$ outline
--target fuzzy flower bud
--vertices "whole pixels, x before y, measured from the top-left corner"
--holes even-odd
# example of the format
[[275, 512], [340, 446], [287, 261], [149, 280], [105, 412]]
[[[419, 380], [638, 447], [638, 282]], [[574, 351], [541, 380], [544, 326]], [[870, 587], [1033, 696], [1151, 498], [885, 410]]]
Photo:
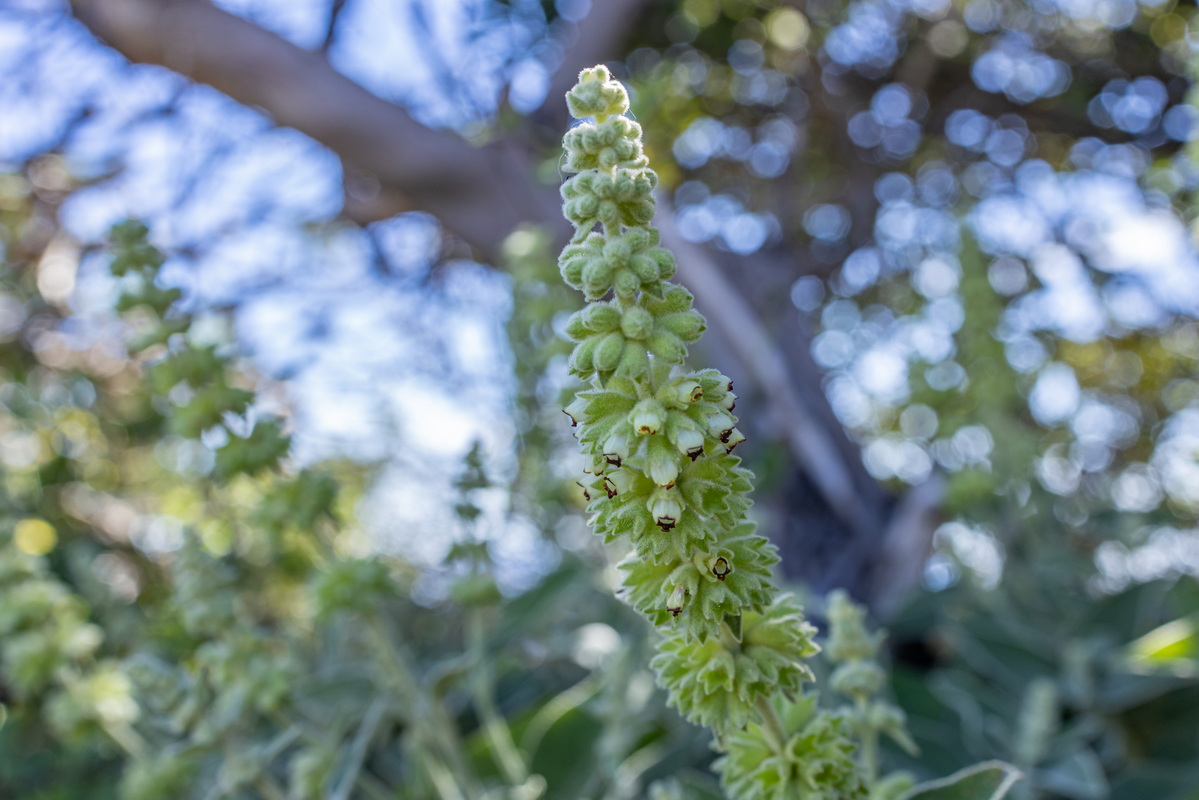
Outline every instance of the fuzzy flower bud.
[[603, 336], [596, 345], [593, 357], [593, 362], [596, 370], [600, 372], [613, 372], [619, 364], [624, 350], [625, 340], [619, 332], [614, 331]]
[[607, 68], [602, 65], [580, 71], [578, 82], [566, 95], [567, 106], [572, 116], [578, 119], [589, 117], [604, 118], [621, 114], [629, 109], [628, 96], [623, 86], [617, 81], [613, 80]]
[[703, 398], [703, 391], [698, 381], [684, 377], [676, 380], [664, 386], [658, 391], [657, 396], [660, 401], [667, 405], [682, 410]]
[[620, 321], [620, 329], [627, 339], [644, 340], [651, 334], [654, 328], [654, 318], [643, 306], [632, 306], [624, 311]]
[[730, 414], [721, 410], [714, 410], [706, 417], [706, 433], [709, 438], [717, 439], [726, 444], [728, 437], [732, 434], [736, 421], [734, 417]]
[[666, 606], [673, 616], [677, 617], [681, 612], [685, 603], [686, 597], [686, 590], [684, 584], [676, 584], [673, 588], [667, 600]]
[[704, 436], [698, 425], [689, 417], [676, 411], [668, 413], [666, 429], [667, 436], [680, 453], [689, 457], [693, 460], [704, 453]]
[[630, 420], [635, 431], [640, 435], [650, 435], [658, 433], [665, 424], [667, 411], [657, 400], [648, 399], [639, 402], [633, 409]]
[[609, 437], [605, 442], [602, 449], [602, 456], [606, 463], [615, 467], [620, 467], [623, 461], [628, 458], [632, 448], [628, 434], [624, 431], [618, 430]]
[[563, 411], [571, 420], [571, 427], [576, 427], [578, 423], [587, 421], [586, 412], [587, 405], [586, 401], [581, 398], [576, 397]]
[[652, 436], [647, 443], [647, 471], [650, 478], [660, 487], [670, 487], [674, 485], [678, 477], [679, 471], [678, 453], [664, 437]]
[[648, 509], [656, 524], [665, 532], [674, 528], [683, 512], [683, 507], [678, 490], [672, 489], [666, 489], [658, 488], [653, 492], [648, 503]]

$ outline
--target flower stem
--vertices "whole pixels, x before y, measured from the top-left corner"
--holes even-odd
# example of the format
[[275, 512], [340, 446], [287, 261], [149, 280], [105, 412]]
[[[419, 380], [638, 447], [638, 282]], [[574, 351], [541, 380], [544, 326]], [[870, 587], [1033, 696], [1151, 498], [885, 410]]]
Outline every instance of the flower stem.
[[763, 718], [763, 730], [772, 750], [776, 753], [782, 755], [788, 738], [782, 722], [767, 696], [759, 695], [755, 702], [755, 706]]

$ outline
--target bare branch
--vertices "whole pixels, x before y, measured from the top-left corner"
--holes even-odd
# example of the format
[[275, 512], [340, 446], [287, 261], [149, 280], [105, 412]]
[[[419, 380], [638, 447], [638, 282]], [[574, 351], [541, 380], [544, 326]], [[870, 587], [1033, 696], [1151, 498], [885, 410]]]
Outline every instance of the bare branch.
[[319, 53], [307, 52], [276, 35], [201, 0], [71, 0], [76, 14], [94, 33], [132, 61], [161, 65], [220, 90], [244, 105], [261, 108], [278, 124], [297, 129], [331, 148], [347, 162], [373, 176], [388, 192], [387, 214], [397, 207], [430, 211], [486, 257], [492, 257], [507, 234], [522, 221], [556, 219], [557, 194], [529, 183], [529, 155], [510, 143], [475, 148], [452, 132], [430, 130], [400, 108], [379, 99], [332, 68]]

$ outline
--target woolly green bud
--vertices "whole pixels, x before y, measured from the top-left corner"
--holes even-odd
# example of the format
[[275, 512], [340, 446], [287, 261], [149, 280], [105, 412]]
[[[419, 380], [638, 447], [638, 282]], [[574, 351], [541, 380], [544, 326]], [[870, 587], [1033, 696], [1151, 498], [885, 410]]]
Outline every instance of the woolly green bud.
[[633, 342], [626, 342], [619, 362], [615, 371], [615, 375], [627, 377], [639, 377], [648, 372], [650, 367], [648, 357], [645, 348]]
[[644, 340], [650, 335], [654, 327], [654, 319], [650, 312], [640, 306], [632, 306], [625, 310], [620, 320], [620, 328], [625, 337], [629, 339]]
[[570, 114], [577, 119], [589, 117], [604, 118], [621, 114], [629, 109], [628, 97], [624, 87], [617, 81], [613, 80], [607, 68], [601, 65], [580, 72], [578, 82], [565, 96]]
[[[628, 301], [634, 300], [638, 291], [646, 291], [658, 299], [663, 294], [659, 284], [673, 275], [675, 271], [674, 259], [669, 252], [657, 246], [659, 236], [655, 230], [642, 227], [631, 227], [620, 233], [612, 232], [607, 236], [597, 232], [588, 233], [580, 244], [568, 244], [559, 258], [559, 269], [566, 283], [576, 289], [582, 290], [588, 301], [599, 300], [612, 289], [619, 298]], [[594, 218], [598, 205], [587, 212], [583, 217]], [[586, 224], [586, 219], [580, 218], [580, 224]]]
[[617, 201], [609, 199], [601, 199], [598, 204], [598, 208], [596, 215], [599, 223], [609, 228], [615, 228], [621, 223], [621, 209], [620, 205]]
[[634, 297], [639, 288], [642, 288], [642, 282], [639, 276], [628, 270], [621, 270], [616, 272], [612, 284], [613, 292], [619, 298], [630, 300]]
[[619, 332], [614, 331], [603, 336], [595, 347], [593, 358], [594, 367], [597, 372], [610, 372], [615, 370], [619, 363], [625, 347], [625, 340]]
[[579, 343], [572, 352], [568, 364], [569, 369], [571, 373], [582, 377], [590, 376], [595, 371], [594, 354], [599, 339], [595, 337], [590, 337]]
[[692, 342], [697, 340], [705, 329], [706, 325], [702, 316], [695, 312], [666, 315], [657, 321], [660, 328], [686, 342]]
[[[622, 269], [627, 267], [637, 245], [637, 239], [634, 235], [634, 231], [629, 231], [624, 234], [610, 237], [606, 242], [603, 248], [603, 256], [615, 269]], [[634, 229], [642, 231], [647, 229]]]
[[650, 352], [657, 358], [668, 364], [681, 364], [686, 357], [687, 351], [685, 344], [679, 337], [666, 331], [656, 331], [649, 341]]
[[630, 119], [617, 116], [596, 124], [585, 122], [570, 130], [563, 139], [568, 158], [563, 166], [564, 171], [574, 173], [590, 169], [611, 170], [618, 167], [627, 169], [644, 168], [648, 163], [642, 151], [640, 126]]
[[589, 305], [580, 314], [582, 324], [588, 331], [597, 332], [613, 332], [621, 328], [622, 316], [620, 310], [613, 305], [602, 303]]
[[577, 288], [582, 288], [585, 292], [588, 299], [597, 299], [603, 296], [612, 285], [613, 277], [613, 270], [611, 264], [600, 258], [592, 261], [582, 262], [578, 280], [571, 283]]

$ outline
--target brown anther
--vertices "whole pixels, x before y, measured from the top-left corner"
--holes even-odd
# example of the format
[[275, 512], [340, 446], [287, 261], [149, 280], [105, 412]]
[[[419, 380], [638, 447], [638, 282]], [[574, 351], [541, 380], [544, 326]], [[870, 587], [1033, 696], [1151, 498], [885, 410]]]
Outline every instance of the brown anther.
[[667, 516], [661, 516], [656, 519], [656, 524], [660, 527], [663, 532], [667, 532], [675, 527], [677, 521], [675, 518]]
[[702, 387], [697, 386], [691, 393], [689, 399], [692, 403], [696, 402], [702, 398], [703, 394]]
[[734, 429], [730, 428], [722, 432], [719, 436], [719, 440], [723, 443], [727, 443]]
[[740, 442], [737, 442], [730, 446], [726, 447], [726, 454], [731, 454], [731, 453], [736, 447]]
[[730, 379], [728, 382], [727, 386], [727, 390], [728, 392], [732, 392], [734, 387], [733, 381]]
[[618, 493], [616, 486], [611, 480], [611, 479], [605, 476], [604, 481], [604, 488], [609, 499], [615, 497]]
[[682, 611], [682, 607], [669, 607], [667, 610], [671, 612], [673, 617], [677, 617]]
[[589, 492], [582, 482], [576, 480], [576, 484], [582, 489], [586, 501], [590, 502], [592, 498], [591, 497]]
[[720, 581], [724, 581], [726, 577], [731, 571], [731, 567], [725, 557], [722, 556], [717, 558], [715, 563], [712, 568], [712, 572]]
[[687, 451], [686, 455], [689, 456], [692, 461], [695, 461], [699, 456], [703, 454], [704, 450], [703, 450], [702, 446], [693, 448]]
[[735, 397], [732, 402], [729, 406], [727, 410], [731, 412], [731, 411], [735, 410], [736, 406], [736, 402]]
[[563, 408], [563, 413], [569, 417], [571, 421], [571, 427], [577, 427], [577, 420], [567, 411]]
[[622, 464], [622, 460], [619, 454], [609, 454], [605, 453], [603, 456], [608, 465], [620, 468]]

